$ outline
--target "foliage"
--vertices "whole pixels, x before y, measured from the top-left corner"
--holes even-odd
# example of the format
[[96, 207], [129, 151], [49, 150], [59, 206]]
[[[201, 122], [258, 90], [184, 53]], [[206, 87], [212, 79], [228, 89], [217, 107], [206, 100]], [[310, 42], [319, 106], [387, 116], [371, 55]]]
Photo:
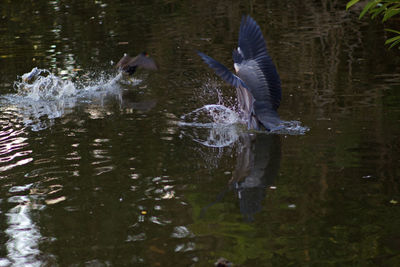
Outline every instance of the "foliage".
[[[382, 22], [385, 22], [390, 19], [394, 16], [400, 14], [400, 0], [371, 0], [367, 3], [366, 3], [359, 17], [360, 19], [368, 12], [371, 16], [372, 19], [374, 19], [378, 16], [382, 16]], [[395, 33], [397, 35], [387, 40], [386, 40], [385, 44], [390, 44], [390, 48], [400, 44], [400, 31], [395, 30], [391, 29], [385, 29], [386, 31]], [[361, 0], [350, 0], [346, 6], [346, 10], [347, 10]], [[398, 48], [400, 49], [400, 45]]]

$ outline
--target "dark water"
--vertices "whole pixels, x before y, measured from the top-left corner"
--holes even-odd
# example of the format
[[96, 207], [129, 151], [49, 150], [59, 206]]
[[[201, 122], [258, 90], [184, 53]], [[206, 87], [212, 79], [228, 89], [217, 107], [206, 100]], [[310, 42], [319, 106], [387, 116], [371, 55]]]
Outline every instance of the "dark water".
[[[239, 266], [400, 266], [400, 155], [400, 53], [384, 46], [384, 32], [380, 23], [357, 19], [359, 11], [345, 12], [345, 1], [277, 1], [270, 1], [104, 1], [0, 1], [0, 262], [1, 266], [211, 266], [222, 256]], [[196, 55], [195, 50], [200, 50], [231, 67], [231, 52], [236, 46], [241, 14], [250, 14], [260, 25], [282, 80], [283, 99], [279, 112], [283, 120], [298, 120], [311, 130], [302, 135], [249, 133], [231, 124], [204, 127], [183, 124], [181, 117], [208, 104], [223, 104], [227, 107], [235, 106], [234, 89], [224, 84]], [[125, 52], [133, 55], [146, 50], [161, 66], [158, 72], [139, 71], [134, 82], [115, 82], [117, 74], [111, 67]], [[56, 85], [38, 95], [31, 91], [17, 94], [18, 81], [35, 67], [51, 71]]]

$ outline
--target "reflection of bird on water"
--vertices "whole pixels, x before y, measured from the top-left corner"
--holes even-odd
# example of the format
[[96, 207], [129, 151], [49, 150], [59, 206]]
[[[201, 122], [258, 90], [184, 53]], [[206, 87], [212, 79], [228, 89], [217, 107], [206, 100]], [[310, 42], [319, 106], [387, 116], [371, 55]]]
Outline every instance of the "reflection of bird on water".
[[228, 187], [217, 196], [215, 201], [203, 208], [200, 215], [202, 217], [210, 207], [222, 200], [227, 192], [233, 189], [236, 193], [239, 200], [240, 211], [247, 221], [252, 221], [255, 213], [262, 211], [262, 203], [265, 197], [267, 187], [273, 185], [280, 168], [281, 148], [280, 138], [278, 135], [262, 134], [252, 135], [248, 133], [244, 133], [239, 137], [237, 159], [237, 163]]
[[154, 60], [151, 58], [149, 56], [146, 52], [143, 52], [133, 58], [126, 54], [122, 57], [116, 65], [115, 67], [122, 71], [123, 74], [128, 75], [133, 75], [137, 68], [143, 68], [151, 70], [156, 70], [158, 69], [156, 64]]
[[275, 179], [278, 174], [280, 166], [281, 150], [280, 138], [276, 135], [271, 135], [261, 134], [256, 136], [252, 136], [249, 134], [244, 134], [240, 136], [240, 146], [238, 149], [237, 164], [231, 181], [230, 182], [237, 194], [240, 205], [240, 210], [247, 220], [253, 220], [253, 215], [261, 210], [263, 201], [265, 197], [267, 187], [273, 185]]
[[249, 129], [264, 129], [268, 130], [275, 129], [281, 121], [277, 112], [281, 99], [281, 84], [280, 79], [274, 64], [267, 51], [266, 44], [259, 26], [250, 16], [242, 17], [239, 34], [238, 47], [233, 52], [234, 67], [237, 75], [234, 74], [223, 65], [210, 57], [200, 52], [197, 52], [207, 64], [223, 79], [230, 84], [236, 87], [238, 102], [244, 117], [247, 120]]

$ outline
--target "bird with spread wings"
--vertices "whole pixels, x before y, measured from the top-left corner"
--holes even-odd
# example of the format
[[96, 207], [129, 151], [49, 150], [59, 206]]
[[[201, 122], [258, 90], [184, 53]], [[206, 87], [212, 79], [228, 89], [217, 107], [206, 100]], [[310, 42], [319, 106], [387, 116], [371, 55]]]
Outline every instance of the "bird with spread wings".
[[277, 112], [281, 99], [281, 84], [278, 72], [267, 50], [266, 44], [259, 26], [250, 16], [244, 16], [241, 21], [238, 44], [238, 48], [233, 51], [233, 58], [236, 74], [232, 73], [230, 70], [220, 63], [203, 53], [198, 52], [201, 58], [224, 80], [236, 88], [238, 101], [240, 109], [244, 117], [247, 121], [248, 128], [253, 129], [260, 130], [264, 129], [269, 131], [277, 127], [281, 121]]

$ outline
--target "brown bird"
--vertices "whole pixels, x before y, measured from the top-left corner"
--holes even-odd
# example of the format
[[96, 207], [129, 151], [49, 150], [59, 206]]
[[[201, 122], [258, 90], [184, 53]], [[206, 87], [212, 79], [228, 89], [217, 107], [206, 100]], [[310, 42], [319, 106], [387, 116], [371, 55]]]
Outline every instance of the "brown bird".
[[125, 75], [130, 75], [134, 74], [134, 73], [138, 67], [147, 69], [152, 70], [157, 70], [158, 68], [154, 60], [151, 58], [149, 56], [146, 52], [143, 52], [133, 58], [126, 54], [122, 57], [116, 65], [115, 67], [122, 71]]

